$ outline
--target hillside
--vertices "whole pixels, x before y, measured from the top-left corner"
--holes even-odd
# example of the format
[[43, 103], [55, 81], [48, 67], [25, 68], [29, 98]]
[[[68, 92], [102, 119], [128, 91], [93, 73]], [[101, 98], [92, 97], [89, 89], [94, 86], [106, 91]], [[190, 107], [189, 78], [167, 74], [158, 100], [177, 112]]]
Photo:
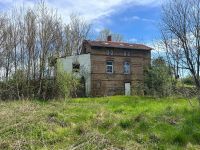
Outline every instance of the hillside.
[[198, 104], [196, 100], [191, 100], [193, 108], [187, 100], [181, 99], [156, 99], [145, 97], [132, 97], [114, 96], [116, 97], [94, 98], [85, 98], [65, 100], [45, 101], [34, 100], [28, 101], [0, 102], [0, 149], [53, 149], [71, 149], [75, 150], [96, 149], [157, 149], [200, 149], [200, 112], [198, 109]]

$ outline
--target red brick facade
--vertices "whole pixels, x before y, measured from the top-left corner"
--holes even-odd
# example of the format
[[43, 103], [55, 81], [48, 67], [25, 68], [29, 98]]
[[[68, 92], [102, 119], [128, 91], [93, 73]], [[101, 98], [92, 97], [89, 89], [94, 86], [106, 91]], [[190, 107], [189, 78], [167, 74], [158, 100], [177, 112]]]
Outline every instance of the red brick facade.
[[[89, 41], [85, 41], [83, 45], [84, 45], [83, 49], [83, 53], [90, 53], [91, 55], [91, 95], [94, 96], [118, 95], [121, 95], [125, 93], [125, 87], [124, 87], [127, 82], [131, 84], [131, 92], [134, 88], [134, 84], [138, 82], [142, 83], [143, 81], [143, 71], [144, 67], [150, 65], [151, 55], [151, 48], [147, 47], [143, 45], [135, 45], [136, 47], [135, 46], [134, 48], [134, 44], [128, 44], [132, 46], [130, 47], [121, 47], [124, 45], [129, 43], [123, 43], [109, 42], [109, 44], [115, 44], [113, 45], [115, 46], [111, 45], [109, 47], [107, 42], [105, 42], [105, 45], [100, 45], [96, 44], [92, 45]], [[126, 72], [125, 66], [124, 68], [125, 63], [129, 65], [128, 69], [129, 67], [130, 72], [128, 71]], [[107, 64], [109, 64], [109, 62], [113, 62], [112, 63], [113, 68], [107, 68]], [[112, 69], [112, 73], [107, 73], [107, 71], [111, 71]], [[116, 45], [119, 44], [119, 46]]]

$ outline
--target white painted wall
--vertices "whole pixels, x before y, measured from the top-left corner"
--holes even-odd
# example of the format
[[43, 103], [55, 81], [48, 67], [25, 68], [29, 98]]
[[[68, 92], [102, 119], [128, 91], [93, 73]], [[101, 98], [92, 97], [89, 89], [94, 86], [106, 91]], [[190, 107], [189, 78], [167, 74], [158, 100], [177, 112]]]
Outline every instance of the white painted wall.
[[91, 91], [91, 59], [90, 54], [81, 54], [83, 55], [71, 56], [63, 58], [60, 58], [59, 61], [62, 65], [64, 70], [65, 71], [69, 73], [72, 73], [72, 64], [76, 62], [77, 61], [80, 65], [80, 73], [76, 74], [81, 77], [81, 76], [85, 76], [84, 77], [86, 81], [85, 86], [86, 91], [85, 91], [87, 96], [89, 96]]

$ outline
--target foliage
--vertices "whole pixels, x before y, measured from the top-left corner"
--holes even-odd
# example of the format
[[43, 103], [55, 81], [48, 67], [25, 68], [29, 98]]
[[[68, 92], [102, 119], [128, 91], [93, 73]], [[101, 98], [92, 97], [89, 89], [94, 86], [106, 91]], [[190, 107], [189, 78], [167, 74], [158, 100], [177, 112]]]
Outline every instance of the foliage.
[[137, 97], [113, 96], [115, 97], [91, 98], [84, 98], [72, 99], [68, 101], [64, 100], [46, 101], [33, 100], [0, 102], [1, 109], [0, 110], [0, 149], [76, 149], [74, 150], [83, 149], [189, 149], [200, 149], [200, 130], [199, 123], [200, 113], [197, 100], [193, 99], [190, 101], [194, 107], [189, 106], [186, 99], [166, 98], [157, 99], [149, 97]]
[[181, 79], [183, 80], [181, 80], [183, 84], [190, 85], [195, 85], [195, 83], [193, 77], [189, 76], [188, 76], [184, 78]]
[[21, 70], [17, 70], [11, 77], [7, 82], [3, 81], [0, 84], [1, 84], [0, 91], [1, 89], [2, 93], [0, 93], [0, 99], [6, 99], [10, 98], [11, 99], [13, 98], [20, 99], [20, 98], [25, 96], [27, 92], [26, 74], [25, 72]]
[[84, 39], [87, 39], [90, 33], [90, 24], [77, 14], [72, 14], [68, 23], [64, 24], [60, 16], [55, 9], [52, 9], [48, 7], [44, 0], [42, 0], [35, 3], [33, 7], [25, 6], [16, 6], [16, 8], [12, 8], [4, 12], [0, 12], [0, 99], [17, 99], [40, 98], [44, 99], [57, 97], [56, 84], [54, 75], [56, 59], [65, 56], [75, 54], [80, 54], [82, 49], [82, 43]]
[[144, 94], [144, 84], [142, 82], [138, 81], [139, 82], [134, 82], [132, 88], [131, 95], [139, 96], [143, 96]]
[[155, 59], [152, 61], [152, 65], [149, 69], [145, 70], [145, 83], [144, 81], [145, 87], [145, 93], [148, 95], [158, 96], [161, 97], [168, 96], [171, 94], [172, 86], [173, 83], [172, 80], [170, 69], [167, 65], [165, 61], [162, 57], [158, 57], [160, 58]]
[[57, 64], [57, 70], [56, 79], [56, 83], [58, 90], [58, 94], [63, 97], [64, 96], [65, 98], [71, 96], [77, 96], [76, 93], [81, 85], [80, 82], [80, 81], [79, 77], [72, 73], [68, 73], [64, 71], [62, 63], [58, 61]]
[[57, 93], [54, 80], [52, 79], [43, 79], [42, 81], [43, 83], [41, 95], [38, 95], [38, 90], [40, 82], [37, 80], [32, 79], [28, 80], [27, 79], [27, 73], [22, 70], [17, 70], [10, 78], [8, 81], [1, 81], [0, 84], [0, 100], [5, 100], [24, 99], [40, 98], [45, 99], [51, 99], [57, 97], [56, 93]]
[[181, 70], [179, 69], [183, 69], [187, 72], [190, 73], [193, 79], [196, 86], [200, 93], [200, 41], [200, 35], [199, 37], [200, 30], [199, 26], [200, 26], [200, 0], [168, 0], [163, 3], [161, 19], [160, 27], [161, 31], [162, 39], [162, 45], [164, 45], [164, 50], [166, 50], [166, 54], [169, 64], [173, 67], [174, 71], [174, 75], [178, 78]]

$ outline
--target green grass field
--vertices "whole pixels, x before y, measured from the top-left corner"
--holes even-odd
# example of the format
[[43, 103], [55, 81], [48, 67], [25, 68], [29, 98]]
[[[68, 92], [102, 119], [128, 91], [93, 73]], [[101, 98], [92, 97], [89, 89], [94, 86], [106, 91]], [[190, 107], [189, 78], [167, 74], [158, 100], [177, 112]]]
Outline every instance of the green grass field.
[[113, 96], [115, 97], [95, 98], [83, 98], [66, 100], [44, 101], [33, 100], [31, 101], [20, 101], [0, 102], [0, 149], [21, 149], [25, 150], [38, 149], [50, 150], [55, 149], [89, 150], [94, 149], [116, 150], [121, 149], [133, 150], [150, 149], [200, 149], [200, 109], [196, 100], [191, 100], [192, 107], [187, 99], [157, 99], [145, 97], [135, 97]]

